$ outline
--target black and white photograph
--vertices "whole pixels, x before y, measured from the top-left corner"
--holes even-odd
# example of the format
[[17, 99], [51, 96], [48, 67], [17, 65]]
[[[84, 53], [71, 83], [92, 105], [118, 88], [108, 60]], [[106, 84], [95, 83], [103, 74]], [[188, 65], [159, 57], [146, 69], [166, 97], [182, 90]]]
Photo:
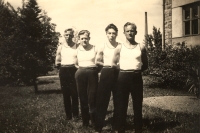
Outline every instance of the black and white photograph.
[[200, 133], [200, 0], [83, 0], [0, 0], [0, 133]]

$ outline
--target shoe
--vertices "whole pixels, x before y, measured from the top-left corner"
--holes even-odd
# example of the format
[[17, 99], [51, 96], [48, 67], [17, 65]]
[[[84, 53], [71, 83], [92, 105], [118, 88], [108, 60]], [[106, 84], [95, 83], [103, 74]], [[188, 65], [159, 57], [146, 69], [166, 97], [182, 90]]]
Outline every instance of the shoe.
[[135, 129], [135, 133], [142, 133], [142, 127], [136, 127]]
[[66, 120], [72, 120], [72, 117], [66, 117]]
[[79, 117], [77, 116], [73, 116], [73, 121], [78, 121], [79, 119]]
[[90, 114], [91, 126], [94, 127], [95, 127], [95, 114], [93, 113]]
[[102, 129], [103, 128], [100, 128], [94, 127], [95, 131], [95, 133], [101, 133]]

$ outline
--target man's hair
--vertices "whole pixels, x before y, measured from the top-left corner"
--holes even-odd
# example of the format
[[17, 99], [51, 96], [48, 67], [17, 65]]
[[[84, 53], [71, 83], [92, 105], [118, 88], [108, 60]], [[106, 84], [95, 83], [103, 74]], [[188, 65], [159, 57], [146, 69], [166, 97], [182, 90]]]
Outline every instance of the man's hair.
[[118, 32], [118, 28], [113, 24], [112, 23], [108, 25], [105, 29], [106, 33], [109, 29], [112, 29], [116, 31], [117, 32]]
[[130, 26], [128, 25], [132, 25], [135, 30], [136, 31], [137, 31], [137, 27], [135, 23], [127, 22], [124, 26], [124, 30], [125, 32], [125, 27]]
[[82, 35], [86, 33], [86, 35], [87, 33], [89, 38], [90, 36], [90, 32], [87, 30], [82, 30], [78, 33], [78, 37], [80, 37], [80, 35]]
[[64, 30], [64, 34], [65, 33], [68, 31], [71, 31], [74, 35], [74, 30], [71, 28], [67, 28], [69, 29]]

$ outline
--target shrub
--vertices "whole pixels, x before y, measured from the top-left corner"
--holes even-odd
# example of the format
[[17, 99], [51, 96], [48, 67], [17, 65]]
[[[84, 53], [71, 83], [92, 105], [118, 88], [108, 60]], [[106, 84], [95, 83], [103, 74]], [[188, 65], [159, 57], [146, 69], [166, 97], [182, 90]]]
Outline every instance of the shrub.
[[45, 75], [49, 71], [53, 70], [53, 65], [54, 63], [56, 50], [60, 34], [55, 30], [56, 26], [54, 23], [51, 23], [51, 19], [44, 10], [43, 13], [37, 4], [36, 0], [29, 0], [26, 2], [23, 1], [23, 6], [16, 11], [9, 3], [5, 4], [4, 2], [0, 1], [0, 45], [0, 84], [8, 83], [11, 82], [17, 84], [35, 85], [36, 78], [41, 75]]
[[145, 36], [145, 40], [144, 40], [145, 42], [148, 54], [148, 57], [149, 67], [147, 71], [145, 71], [145, 73], [154, 74], [152, 75], [157, 75], [157, 72], [156, 72], [160, 65], [160, 58], [162, 58], [162, 35], [159, 28], [158, 30], [157, 28], [153, 26], [153, 33]]
[[190, 55], [190, 50], [185, 44], [185, 42], [181, 43], [179, 43], [171, 45], [166, 45], [166, 47], [164, 51], [162, 53], [163, 57], [161, 61], [160, 60], [159, 74], [162, 78], [164, 84], [171, 87], [177, 88], [181, 88], [184, 86], [186, 78], [187, 78], [187, 68], [189, 67], [188, 64], [188, 55]]
[[190, 47], [190, 48], [184, 44], [186, 43], [184, 42], [180, 43], [179, 43], [171, 45], [166, 45], [166, 49], [162, 51], [162, 57], [159, 58], [160, 60], [159, 64], [157, 68], [154, 68], [154, 73], [155, 73], [162, 78], [162, 82], [166, 85], [175, 88], [183, 89], [184, 88], [188, 89], [196, 94], [198, 94], [199, 82], [199, 76], [200, 56], [200, 46]]

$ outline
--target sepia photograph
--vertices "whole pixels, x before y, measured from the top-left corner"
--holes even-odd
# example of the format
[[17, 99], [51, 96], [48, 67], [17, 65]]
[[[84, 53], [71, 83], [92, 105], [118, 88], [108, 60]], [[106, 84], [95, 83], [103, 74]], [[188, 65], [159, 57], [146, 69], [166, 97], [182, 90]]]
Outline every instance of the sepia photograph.
[[83, 0], [0, 0], [0, 133], [200, 133], [200, 0]]

